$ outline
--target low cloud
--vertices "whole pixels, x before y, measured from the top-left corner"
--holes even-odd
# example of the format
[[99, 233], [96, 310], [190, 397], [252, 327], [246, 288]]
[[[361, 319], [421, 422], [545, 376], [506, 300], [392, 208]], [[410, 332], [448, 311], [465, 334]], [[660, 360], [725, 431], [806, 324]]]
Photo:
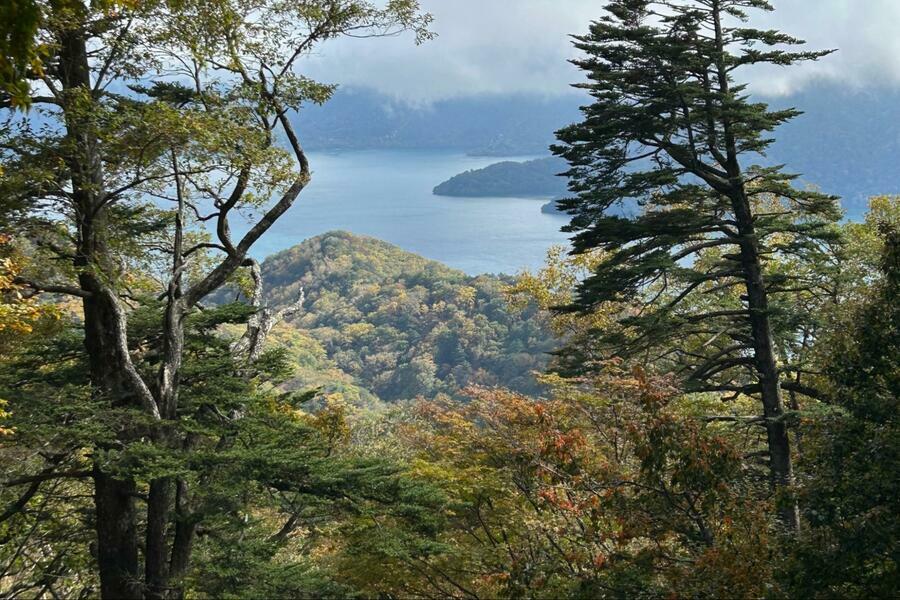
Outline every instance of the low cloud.
[[[570, 84], [581, 79], [579, 72], [566, 61], [575, 54], [569, 35], [585, 32], [590, 21], [601, 15], [602, 0], [422, 0], [423, 8], [436, 16], [433, 28], [440, 37], [416, 47], [409, 36], [375, 40], [342, 39], [325, 46], [307, 62], [307, 72], [321, 80], [371, 88], [411, 103], [427, 103], [442, 99], [474, 95], [521, 93], [555, 96], [567, 93]], [[836, 48], [840, 51], [816, 63], [785, 69], [762, 69], [749, 74], [753, 91], [770, 95], [795, 92], [813, 81], [825, 79], [856, 87], [900, 86], [900, 0], [773, 0], [777, 11], [770, 15], [755, 14], [752, 24], [762, 28], [777, 28], [807, 40], [811, 49]]]

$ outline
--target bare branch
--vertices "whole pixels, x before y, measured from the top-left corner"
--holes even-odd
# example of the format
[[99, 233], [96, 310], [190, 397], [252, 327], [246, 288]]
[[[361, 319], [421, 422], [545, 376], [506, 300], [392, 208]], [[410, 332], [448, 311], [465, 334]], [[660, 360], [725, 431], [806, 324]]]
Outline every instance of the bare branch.
[[43, 284], [22, 278], [18, 277], [13, 280], [14, 284], [27, 287], [38, 293], [49, 293], [64, 294], [84, 298], [92, 297], [92, 293], [77, 287], [61, 284]]

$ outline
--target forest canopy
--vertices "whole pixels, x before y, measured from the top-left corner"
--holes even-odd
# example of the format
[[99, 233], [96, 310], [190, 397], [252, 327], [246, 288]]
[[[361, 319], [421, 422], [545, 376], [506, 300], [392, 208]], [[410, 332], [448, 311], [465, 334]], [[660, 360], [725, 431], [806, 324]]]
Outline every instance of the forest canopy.
[[[533, 376], [544, 369], [553, 346], [544, 321], [533, 306], [514, 311], [507, 304], [503, 291], [515, 280], [511, 277], [479, 276], [473, 278], [375, 239], [338, 231], [318, 236], [268, 258], [261, 266], [268, 301], [274, 309], [291, 303], [302, 291], [305, 297], [303, 309], [288, 325], [299, 334], [309, 337], [335, 367], [352, 377], [354, 381], [383, 401], [409, 400], [441, 394], [458, 395], [467, 385], [502, 386], [527, 394], [541, 391]], [[273, 334], [278, 341], [289, 334], [286, 326]], [[310, 387], [311, 381], [293, 380], [292, 385]]]
[[[609, 0], [572, 40], [585, 104], [573, 122], [556, 131], [555, 158], [465, 174], [456, 183], [494, 173], [483, 189], [539, 192], [569, 180], [560, 201], [572, 245], [552, 247], [542, 267], [512, 276], [471, 276], [378, 240], [340, 231], [319, 235], [260, 261], [257, 243], [306, 198], [317, 171], [296, 115], [331, 99], [336, 84], [307, 77], [304, 60], [329, 44], [405, 35], [411, 44], [433, 41], [432, 18], [415, 0], [257, 0], [14, 0], [0, 5], [0, 444], [0, 596], [7, 598], [89, 598], [151, 600], [203, 598], [876, 598], [896, 596], [898, 572], [900, 335], [900, 195], [873, 196], [864, 219], [848, 221], [831, 193], [800, 184], [791, 167], [764, 160], [782, 126], [800, 116], [800, 109], [770, 106], [752, 96], [745, 74], [754, 67], [787, 67], [830, 57], [787, 33], [757, 27], [760, 15], [775, 10], [767, 0]], [[480, 236], [500, 224], [481, 223]]]

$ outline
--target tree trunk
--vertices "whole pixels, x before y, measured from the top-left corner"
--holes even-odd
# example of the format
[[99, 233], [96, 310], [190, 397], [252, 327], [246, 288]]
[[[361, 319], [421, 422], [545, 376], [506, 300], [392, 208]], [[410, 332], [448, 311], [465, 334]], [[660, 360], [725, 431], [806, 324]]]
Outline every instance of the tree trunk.
[[[123, 341], [125, 329], [124, 315], [100, 274], [106, 269], [104, 186], [101, 158], [98, 143], [83, 115], [67, 110], [69, 101], [79, 102], [91, 94], [91, 79], [84, 31], [86, 10], [80, 5], [74, 5], [71, 19], [59, 33], [60, 46], [58, 67], [63, 97], [62, 105], [70, 149], [65, 158], [71, 173], [73, 205], [78, 228], [77, 251], [74, 266], [79, 272], [79, 284], [88, 295], [83, 300], [85, 347], [88, 356], [92, 393], [113, 407], [141, 406], [141, 399], [136, 397], [133, 379], [135, 373]], [[103, 457], [106, 448], [97, 448], [94, 469], [97, 547], [97, 556], [102, 598], [142, 598], [134, 500], [137, 487], [131, 479], [120, 480], [106, 473]], [[122, 441], [127, 441], [131, 433], [119, 432]]]
[[[755, 364], [766, 423], [768, 452], [770, 457], [770, 475], [772, 487], [776, 494], [793, 484], [792, 461], [787, 426], [783, 418], [783, 405], [773, 337], [769, 316], [768, 299], [762, 271], [762, 263], [750, 200], [747, 195], [743, 174], [739, 163], [737, 145], [730, 119], [726, 115], [722, 122], [726, 153], [725, 167], [731, 184], [730, 198], [740, 238], [740, 262], [746, 288]], [[711, 6], [718, 56], [715, 62], [720, 93], [725, 99], [731, 95], [728, 70], [729, 66], [724, 59], [726, 51], [721, 18], [723, 10], [720, 0], [713, 0]], [[796, 502], [779, 497], [778, 518], [788, 530], [799, 530], [799, 510]]]
[[151, 482], [148, 497], [146, 534], [145, 565], [146, 597], [149, 600], [162, 600], [167, 597], [167, 593], [169, 586], [167, 531], [169, 522], [170, 504], [172, 499], [172, 482], [170, 478], [161, 478]]
[[181, 579], [188, 570], [197, 521], [196, 516], [191, 512], [188, 485], [184, 480], [179, 480], [176, 485], [175, 516], [175, 532], [172, 546], [169, 570], [170, 581], [174, 584], [172, 588], [171, 597], [179, 600], [184, 597], [184, 591]]
[[97, 544], [97, 557], [102, 599], [141, 599], [141, 583], [138, 578], [139, 566], [137, 537], [134, 518], [135, 510], [134, 503], [135, 487], [133, 482], [116, 480], [104, 473], [97, 465], [94, 472]]
[[[116, 479], [104, 472], [103, 455], [106, 448], [98, 448], [94, 469], [97, 538], [98, 550], [97, 555], [102, 597], [120, 599], [141, 598], [141, 585], [139, 579], [138, 545], [135, 504], [136, 485], [131, 479]], [[123, 379], [117, 350], [118, 342], [115, 330], [125, 325], [119, 322], [119, 312], [109, 305], [109, 297], [98, 293], [84, 300], [85, 343], [90, 365], [91, 382], [95, 396], [107, 400], [113, 408], [125, 407], [134, 402], [134, 396]], [[81, 275], [82, 287], [87, 290], [99, 290], [99, 283], [92, 275]], [[125, 443], [130, 436], [128, 432], [120, 432], [120, 439]]]
[[[768, 448], [770, 460], [770, 474], [772, 486], [776, 493], [790, 487], [794, 480], [789, 436], [784, 414], [775, 350], [769, 315], [767, 292], [764, 283], [758, 244], [749, 203], [746, 194], [742, 193], [732, 201], [740, 236], [740, 259], [745, 281], [754, 353], [755, 366], [758, 376], [766, 426]], [[779, 498], [779, 519], [785, 527], [795, 531], [799, 529], [799, 510], [795, 501]]]

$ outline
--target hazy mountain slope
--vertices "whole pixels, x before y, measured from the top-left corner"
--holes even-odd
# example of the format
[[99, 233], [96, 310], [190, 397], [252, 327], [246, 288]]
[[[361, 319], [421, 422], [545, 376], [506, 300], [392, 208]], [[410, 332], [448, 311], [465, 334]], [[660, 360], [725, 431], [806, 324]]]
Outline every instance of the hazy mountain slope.
[[445, 100], [426, 106], [412, 106], [368, 90], [348, 88], [338, 91], [332, 100], [322, 106], [308, 106], [295, 119], [307, 147], [311, 149], [455, 149], [472, 154], [498, 156], [544, 154], [554, 138], [554, 131], [578, 118], [578, 107], [583, 96], [571, 94], [556, 99], [521, 95], [503, 95]]
[[[302, 285], [306, 294], [305, 311], [290, 324], [321, 345], [329, 364], [352, 376], [356, 383], [388, 401], [445, 392], [451, 394], [470, 384], [509, 386], [522, 391], [538, 391], [530, 372], [544, 368], [547, 352], [552, 349], [551, 336], [542, 329], [540, 319], [531, 311], [517, 315], [508, 310], [501, 292], [506, 280], [490, 276], [471, 277], [378, 240], [343, 232], [331, 232], [311, 239], [267, 259], [262, 267], [270, 304], [277, 306], [294, 300]], [[295, 388], [307, 382], [294, 382]], [[294, 342], [302, 347], [302, 338]]]
[[849, 216], [857, 219], [865, 212], [867, 198], [874, 195], [900, 193], [900, 89], [867, 90], [863, 91], [843, 89], [836, 85], [819, 84], [791, 97], [770, 99], [774, 107], [798, 107], [806, 113], [776, 131], [777, 141], [770, 153], [771, 162], [788, 164], [788, 171], [802, 174], [800, 182], [817, 186], [826, 192], [842, 196]]
[[[495, 155], [545, 154], [557, 128], [579, 119], [578, 105], [584, 103], [585, 96], [572, 94], [550, 99], [530, 96], [487, 96], [441, 101], [429, 106], [413, 107], [368, 90], [343, 89], [327, 105], [306, 107], [296, 119], [306, 145], [313, 149], [440, 148]], [[807, 113], [776, 131], [777, 141], [766, 160], [771, 163], [786, 163], [791, 171], [802, 174], [801, 184], [813, 184], [828, 192], [842, 196], [852, 217], [861, 216], [867, 196], [888, 193], [900, 193], [900, 89], [860, 90], [846, 89], [835, 83], [821, 83], [792, 96], [773, 98], [758, 97], [776, 107], [797, 106]]]

